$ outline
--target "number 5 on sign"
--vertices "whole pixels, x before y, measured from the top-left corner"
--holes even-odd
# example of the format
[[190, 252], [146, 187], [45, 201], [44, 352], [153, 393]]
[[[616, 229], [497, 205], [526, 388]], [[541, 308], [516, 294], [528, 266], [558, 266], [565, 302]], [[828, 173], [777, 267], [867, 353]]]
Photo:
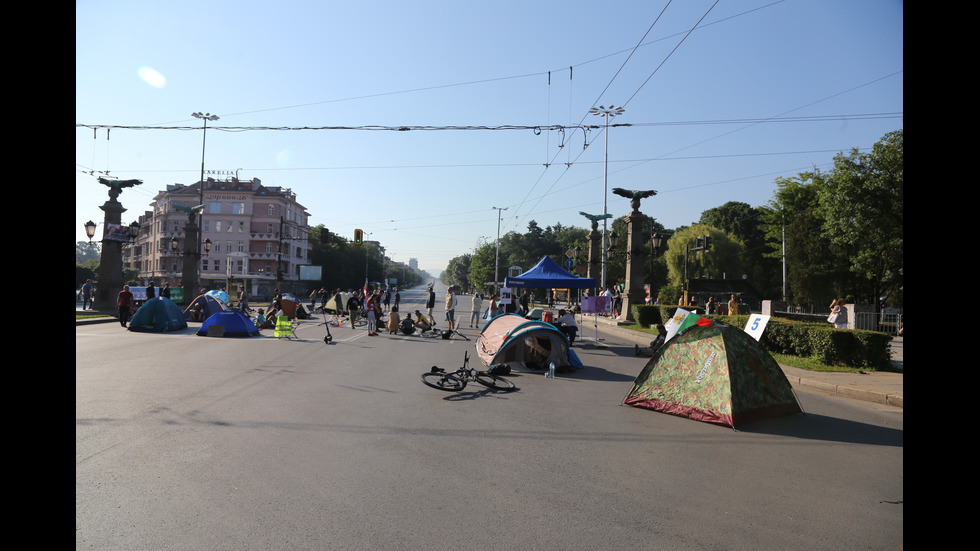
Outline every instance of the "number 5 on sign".
[[744, 331], [750, 335], [758, 341], [759, 341], [770, 318], [770, 316], [758, 314], [752, 314], [749, 319]]

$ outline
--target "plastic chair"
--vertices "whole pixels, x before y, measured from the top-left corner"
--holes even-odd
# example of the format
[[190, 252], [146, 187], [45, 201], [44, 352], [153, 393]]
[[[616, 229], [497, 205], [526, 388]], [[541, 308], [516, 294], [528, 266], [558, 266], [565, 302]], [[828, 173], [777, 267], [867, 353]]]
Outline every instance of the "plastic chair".
[[292, 321], [287, 315], [279, 315], [276, 320], [276, 324], [274, 330], [274, 336], [277, 338], [285, 338], [289, 339], [293, 338], [293, 328]]

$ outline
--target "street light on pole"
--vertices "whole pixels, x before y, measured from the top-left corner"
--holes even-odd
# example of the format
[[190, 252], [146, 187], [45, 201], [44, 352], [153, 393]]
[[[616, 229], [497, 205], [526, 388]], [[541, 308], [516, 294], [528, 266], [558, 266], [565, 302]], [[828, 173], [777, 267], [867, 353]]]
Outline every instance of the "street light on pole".
[[494, 294], [496, 297], [499, 287], [499, 245], [500, 221], [501, 211], [509, 209], [509, 207], [502, 208], [492, 207], [492, 209], [498, 211], [498, 222], [496, 246], [495, 271], [494, 276]]
[[[611, 105], [607, 108], [601, 105], [597, 108], [592, 106], [590, 113], [604, 118], [604, 139], [605, 143], [604, 166], [604, 182], [603, 215], [607, 214], [606, 191], [608, 187], [607, 183], [608, 175], [608, 129], [609, 119], [622, 114], [624, 110], [623, 106], [618, 107]], [[603, 223], [602, 258], [605, 259], [607, 254], [607, 246], [606, 241], [607, 223], [604, 218]], [[601, 275], [601, 284], [603, 291], [606, 287], [606, 278], [607, 272], [605, 263], [603, 261]]]
[[[208, 113], [195, 112], [191, 114], [193, 117], [203, 119], [202, 157], [201, 167], [200, 188], [200, 205], [204, 206], [204, 176], [205, 154], [207, 121], [212, 121], [219, 120], [219, 116]], [[203, 232], [203, 208], [198, 217], [198, 224], [200, 231], [197, 246], [197, 253], [199, 259], [200, 257]]]

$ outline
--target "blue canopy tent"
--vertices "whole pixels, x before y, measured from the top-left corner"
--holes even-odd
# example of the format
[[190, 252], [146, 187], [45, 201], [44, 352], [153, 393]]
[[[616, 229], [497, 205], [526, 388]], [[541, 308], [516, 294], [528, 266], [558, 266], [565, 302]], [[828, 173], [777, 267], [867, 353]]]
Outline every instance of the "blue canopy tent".
[[143, 332], [162, 332], [179, 330], [187, 327], [187, 323], [180, 308], [176, 304], [166, 297], [155, 297], [146, 301], [134, 315], [130, 321], [128, 329], [132, 331]]
[[513, 277], [505, 277], [504, 287], [518, 287], [572, 289], [596, 288], [595, 278], [585, 278], [579, 277], [565, 270], [549, 257], [545, 255], [537, 265], [520, 275]]
[[238, 337], [246, 337], [257, 336], [260, 334], [258, 329], [250, 319], [238, 310], [226, 310], [216, 313], [207, 319], [202, 325], [196, 335], [201, 336]]

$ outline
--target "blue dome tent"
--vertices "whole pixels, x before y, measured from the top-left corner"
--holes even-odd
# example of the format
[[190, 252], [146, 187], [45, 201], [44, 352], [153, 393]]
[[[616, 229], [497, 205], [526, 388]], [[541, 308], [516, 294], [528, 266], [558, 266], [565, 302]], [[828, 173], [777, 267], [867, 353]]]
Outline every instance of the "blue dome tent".
[[260, 334], [258, 329], [250, 319], [238, 310], [224, 310], [213, 315], [204, 321], [197, 333], [198, 336], [239, 337], [246, 337], [257, 336]]
[[202, 294], [195, 298], [184, 310], [183, 314], [185, 319], [190, 319], [194, 313], [196, 308], [200, 305], [200, 310], [203, 317], [195, 321], [203, 321], [214, 314], [227, 309], [225, 305], [220, 302], [215, 296], [208, 294]]
[[134, 315], [130, 321], [128, 329], [132, 331], [143, 332], [162, 332], [179, 330], [187, 327], [187, 323], [180, 308], [167, 297], [155, 297], [146, 301]]

